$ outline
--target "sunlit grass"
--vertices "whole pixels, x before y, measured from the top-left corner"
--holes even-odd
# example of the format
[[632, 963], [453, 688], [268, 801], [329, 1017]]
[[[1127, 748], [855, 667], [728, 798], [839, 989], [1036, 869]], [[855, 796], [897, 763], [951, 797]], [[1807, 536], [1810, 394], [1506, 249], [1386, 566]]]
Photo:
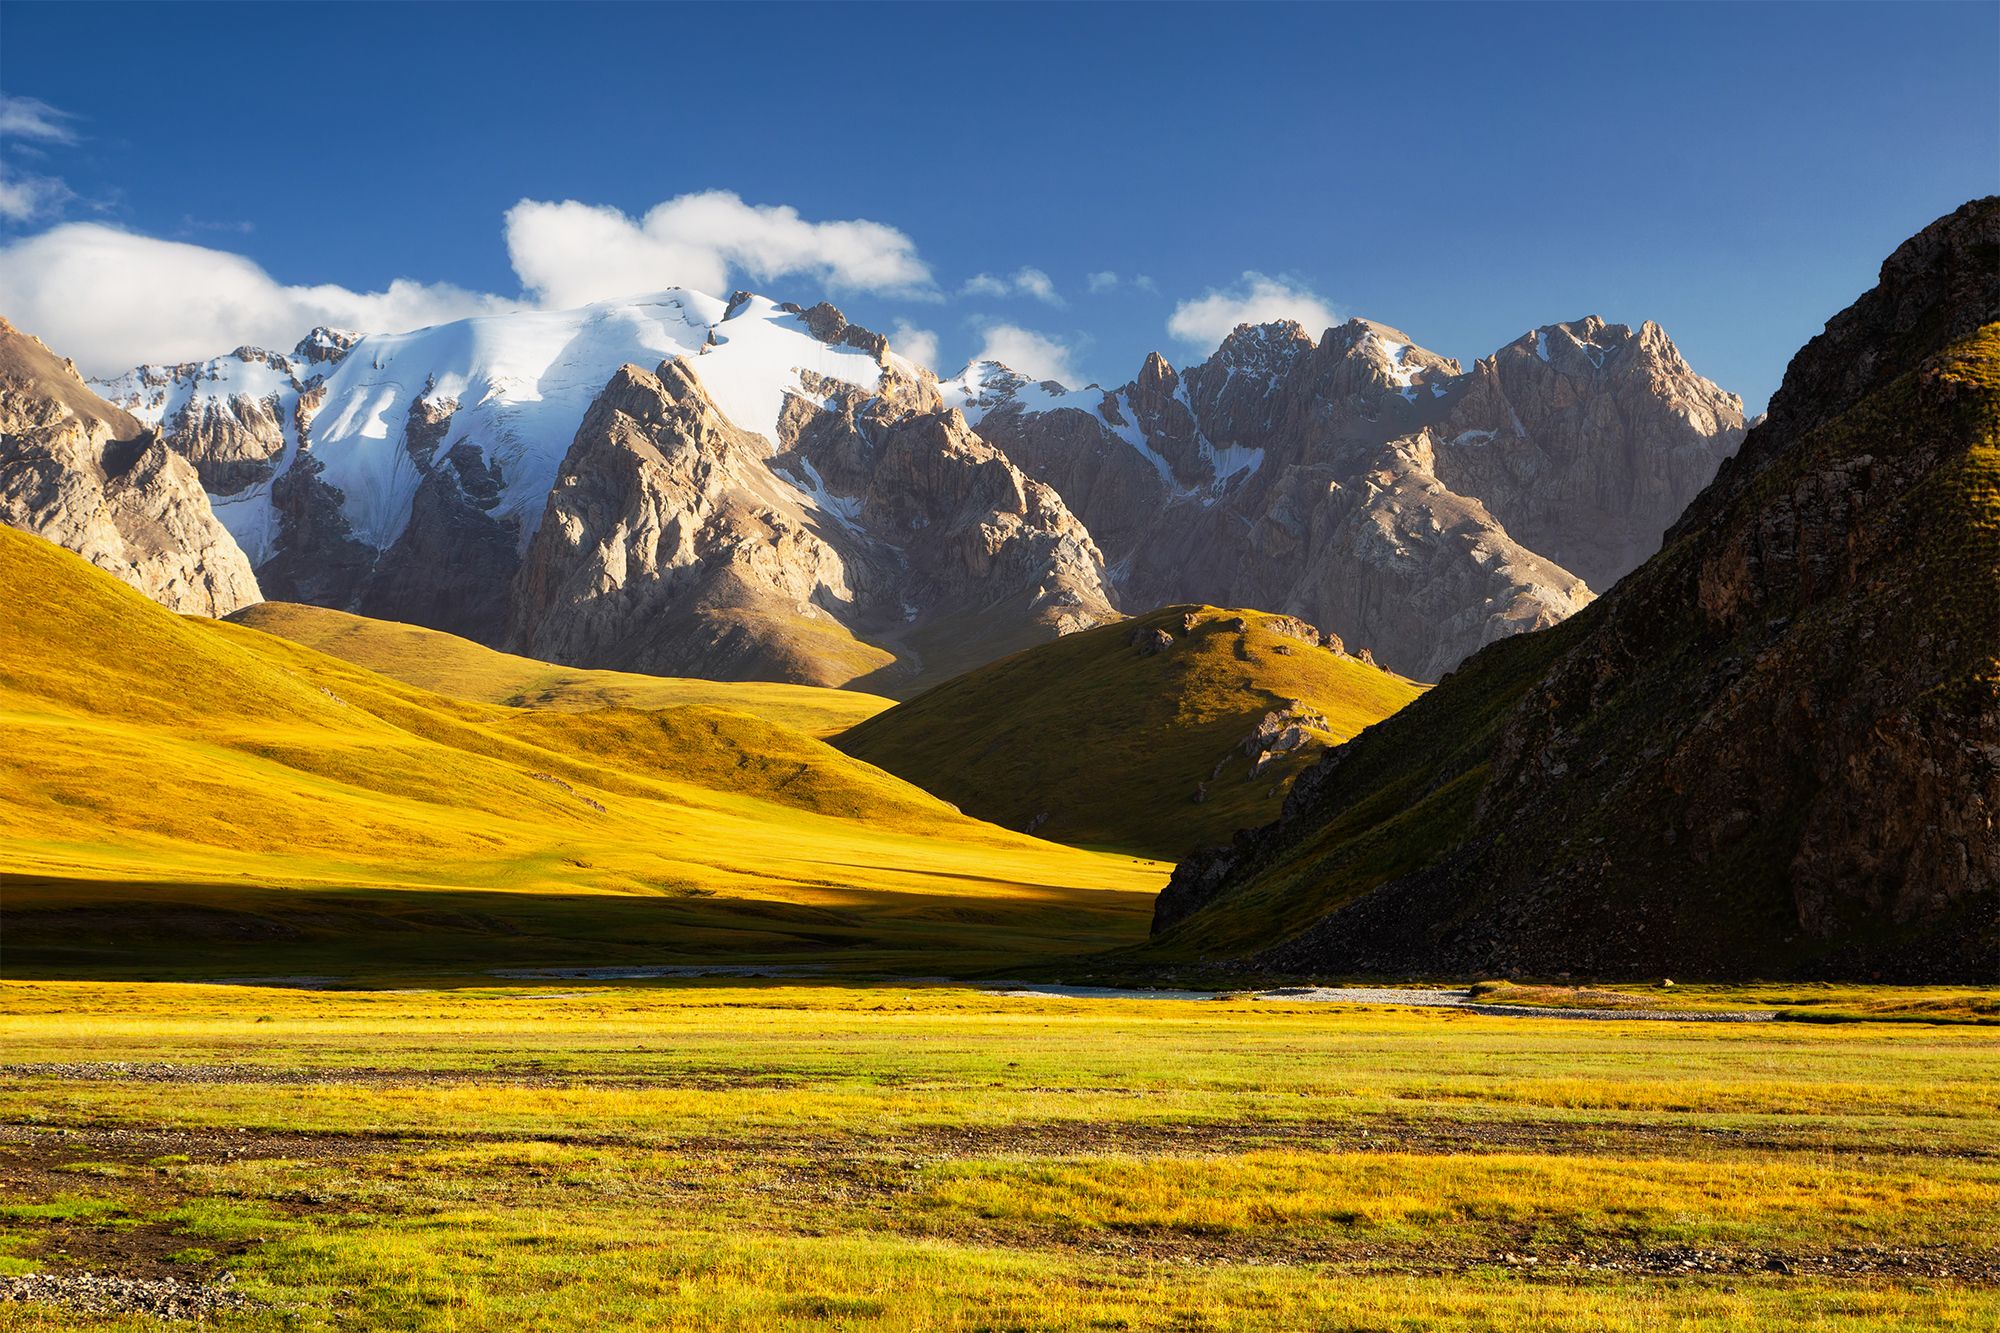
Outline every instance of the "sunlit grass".
[[[559, 962], [636, 944], [659, 958], [834, 959], [865, 968], [893, 954], [914, 970], [965, 969], [1140, 939], [1164, 865], [1060, 847], [970, 819], [929, 794], [764, 715], [706, 705], [564, 713], [452, 699], [248, 628], [174, 616], [68, 553], [21, 532], [0, 529], [0, 586], [19, 588], [0, 659], [0, 868], [8, 884], [9, 959], [67, 972], [93, 967], [209, 969], [217, 938], [260, 938], [262, 967], [351, 966], [410, 947], [412, 934], [459, 935], [432, 953]], [[560, 897], [559, 911], [508, 895]], [[332, 904], [301, 901], [301, 889], [336, 895]]]
[[725, 707], [752, 714], [814, 736], [831, 736], [891, 706], [889, 699], [859, 691], [769, 682], [723, 682], [566, 667], [499, 652], [448, 633], [296, 603], [266, 602], [250, 606], [230, 617], [234, 622], [293, 641], [382, 674], [459, 700], [569, 712], [615, 707], [651, 710], [692, 705]]
[[[225, 1263], [266, 1307], [223, 1326], [469, 1328], [1153, 1328], [1866, 1330], [1989, 1327], [2000, 1314], [1993, 1284], [1923, 1274], [1922, 1264], [1994, 1262], [2000, 1238], [2000, 1050], [1982, 1029], [1954, 1026], [1605, 1024], [1246, 1001], [1090, 1001], [1006, 996], [952, 986], [765, 982], [509, 986], [438, 978], [430, 990], [335, 991], [85, 982], [0, 985], [0, 1045], [16, 1063], [0, 1082], [0, 1161], [27, 1143], [74, 1164], [122, 1165], [121, 1173], [53, 1171], [0, 1220], [13, 1263], [60, 1267], [38, 1239], [63, 1226], [168, 1227], [173, 1262], [198, 1275]], [[1735, 1267], [1708, 1274], [1632, 1271], [1617, 1264], [1659, 1252], [1718, 1255]], [[187, 1082], [151, 1083], [81, 1066], [110, 1060], [221, 1069]], [[334, 1154], [221, 1150], [299, 1133], [353, 1136]], [[1913, 1253], [1917, 1269], [1836, 1271], [1844, 1256]], [[5, 1327], [70, 1327], [46, 1312], [0, 1307]], [[109, 1133], [144, 1131], [120, 1156]]]

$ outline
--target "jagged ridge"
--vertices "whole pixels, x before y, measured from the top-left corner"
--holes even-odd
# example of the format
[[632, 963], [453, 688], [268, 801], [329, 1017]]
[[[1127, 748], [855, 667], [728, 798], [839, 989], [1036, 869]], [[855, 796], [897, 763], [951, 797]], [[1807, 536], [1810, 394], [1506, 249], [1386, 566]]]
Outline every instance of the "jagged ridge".
[[1305, 971], [1831, 973], [1992, 980], [2000, 976], [2000, 333], [2000, 200], [1986, 199], [1932, 225], [1889, 259], [1878, 284], [1796, 356], [1768, 419], [1671, 532], [1667, 548], [1585, 612], [1554, 630], [1491, 647], [1409, 709], [1337, 751], [1297, 783], [1280, 822], [1182, 865], [1155, 913], [1161, 951], [1255, 958], [1259, 965]]

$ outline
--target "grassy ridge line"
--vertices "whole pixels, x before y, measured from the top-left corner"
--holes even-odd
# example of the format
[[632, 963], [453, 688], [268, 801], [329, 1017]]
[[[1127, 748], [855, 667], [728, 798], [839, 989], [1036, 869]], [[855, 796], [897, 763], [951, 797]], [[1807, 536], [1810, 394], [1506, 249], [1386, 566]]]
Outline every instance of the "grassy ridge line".
[[[836, 739], [840, 748], [917, 783], [994, 822], [1075, 844], [1117, 847], [1169, 859], [1275, 817], [1292, 779], [1325, 751], [1403, 707], [1423, 691], [1414, 683], [1283, 632], [1287, 619], [1260, 612], [1180, 606], [1048, 642], [965, 674], [868, 720]], [[1309, 740], [1255, 775], [1244, 742], [1265, 715], [1298, 702], [1324, 720], [1307, 728]], [[1155, 631], [1172, 636], [1170, 645], [1149, 654], [1134, 641]]]
[[[411, 889], [442, 893], [554, 894], [571, 903], [626, 893], [673, 901], [649, 942], [726, 955], [741, 946], [789, 957], [818, 948], [991, 952], [976, 937], [991, 904], [1035, 904], [1047, 918], [1040, 943], [1059, 953], [1136, 934], [1163, 868], [1066, 849], [977, 822], [915, 787], [765, 718], [711, 706], [560, 714], [452, 700], [247, 627], [176, 617], [48, 542], [0, 528], [0, 582], [13, 606], [0, 647], [0, 782], [13, 798], [0, 807], [0, 869], [30, 880], [9, 888], [9, 966], [28, 964], [41, 944], [60, 953], [72, 932], [51, 912], [90, 907], [100, 961], [117, 954], [119, 924], [138, 902], [188, 899], [224, 910], [269, 911], [269, 889]], [[124, 926], [134, 957], [160, 952], [147, 931], [193, 929], [177, 918]], [[1034, 953], [1035, 919], [1008, 908], [1007, 954]], [[586, 940], [612, 933], [601, 915], [571, 932]], [[561, 940], [568, 926], [538, 917], [534, 937]]]
[[468, 701], [572, 712], [611, 707], [654, 709], [700, 704], [734, 708], [821, 738], [834, 735], [891, 706], [889, 699], [856, 691], [772, 682], [723, 682], [566, 667], [497, 651], [455, 635], [403, 623], [371, 619], [326, 608], [283, 602], [266, 602], [247, 607], [229, 617], [232, 622], [284, 638], [431, 691]]

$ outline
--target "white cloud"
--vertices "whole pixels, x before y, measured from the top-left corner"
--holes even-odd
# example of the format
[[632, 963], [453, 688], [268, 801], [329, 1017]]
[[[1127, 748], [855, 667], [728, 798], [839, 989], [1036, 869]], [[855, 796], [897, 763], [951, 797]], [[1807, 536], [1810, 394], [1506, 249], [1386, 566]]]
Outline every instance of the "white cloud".
[[1120, 280], [1119, 275], [1114, 271], [1101, 271], [1088, 274], [1086, 279], [1089, 292], [1093, 294], [1100, 294], [1112, 291], [1118, 287]]
[[398, 279], [382, 291], [363, 294], [337, 285], [293, 286], [281, 284], [246, 257], [199, 246], [145, 237], [97, 224], [71, 222], [0, 247], [0, 309], [23, 330], [36, 334], [59, 353], [73, 357], [87, 374], [114, 375], [138, 363], [203, 359], [248, 344], [288, 350], [310, 327], [321, 323], [363, 330], [403, 330], [514, 306], [514, 302], [445, 285]]
[[711, 191], [665, 200], [636, 221], [618, 210], [570, 200], [556, 203], [523, 199], [505, 214], [505, 235], [511, 262], [524, 287], [544, 305], [563, 307], [681, 285], [726, 296], [731, 272], [739, 270], [756, 283], [807, 274], [835, 289], [931, 296], [931, 273], [908, 236], [894, 228], [867, 220], [808, 222], [789, 206], [754, 206], [728, 191]]
[[77, 136], [67, 123], [75, 117], [35, 98], [0, 94], [0, 139], [28, 140], [56, 144], [75, 143]]
[[1048, 274], [1038, 268], [1022, 267], [1015, 275], [1014, 281], [1018, 290], [1045, 303], [1061, 306], [1063, 302]]
[[[379, 292], [358, 292], [336, 285], [283, 285], [244, 256], [191, 244], [151, 238], [96, 224], [72, 223], [0, 247], [0, 309], [94, 374], [115, 374], [137, 363], [201, 359], [246, 344], [286, 349], [318, 322], [383, 333], [522, 306], [521, 300], [400, 278]], [[614, 209], [523, 200], [505, 215], [505, 243], [531, 303], [566, 306], [682, 285], [726, 296], [738, 271], [754, 283], [807, 274], [828, 286], [934, 298], [929, 273], [907, 235], [868, 221], [807, 222], [789, 207], [754, 207], [725, 191], [666, 200], [636, 222]], [[20, 222], [45, 215], [69, 196], [58, 181], [0, 178], [0, 216]], [[16, 98], [0, 111], [26, 124], [49, 124], [39, 102], [23, 111]], [[914, 343], [898, 350], [935, 355], [935, 338], [913, 329]]]
[[[42, 146], [75, 144], [78, 136], [68, 123], [75, 117], [39, 100], [0, 93], [0, 141], [9, 144], [11, 157], [42, 156], [38, 149]], [[50, 176], [19, 173], [0, 161], [0, 220], [18, 225], [54, 216], [76, 195], [62, 180]]]
[[56, 178], [29, 175], [17, 176], [0, 167], [0, 219], [15, 223], [27, 223], [59, 213], [63, 205], [76, 196], [65, 183]]
[[1132, 281], [1132, 285], [1139, 290], [1151, 293], [1157, 293], [1158, 289], [1154, 279], [1150, 275], [1139, 274]]
[[1048, 273], [1037, 268], [1024, 266], [1008, 277], [999, 277], [987, 272], [982, 272], [967, 280], [960, 289], [963, 295], [1006, 297], [1013, 295], [1024, 295], [1054, 306], [1061, 306], [1065, 304]]
[[889, 336], [890, 344], [893, 351], [923, 366], [935, 369], [940, 342], [937, 333], [931, 330], [914, 327], [905, 320], [897, 320]]
[[1037, 380], [1053, 379], [1068, 384], [1079, 378], [1072, 364], [1073, 349], [1057, 339], [1011, 324], [995, 324], [984, 330], [984, 343], [976, 359], [999, 361], [1010, 368]]
[[1331, 306], [1321, 297], [1292, 280], [1246, 271], [1240, 284], [1233, 290], [1210, 289], [1203, 297], [1180, 302], [1167, 322], [1168, 333], [1185, 342], [1202, 347], [1216, 346], [1238, 325], [1267, 323], [1289, 319], [1300, 323], [1314, 338], [1341, 321]]

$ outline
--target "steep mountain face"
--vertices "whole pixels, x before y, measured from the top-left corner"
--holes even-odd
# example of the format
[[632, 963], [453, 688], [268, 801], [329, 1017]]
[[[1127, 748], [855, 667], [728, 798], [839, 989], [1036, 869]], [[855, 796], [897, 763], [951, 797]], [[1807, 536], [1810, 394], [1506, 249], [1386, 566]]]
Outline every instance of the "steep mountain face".
[[[1354, 320], [1316, 342], [1295, 324], [1240, 328], [1210, 360], [1181, 373], [1155, 355], [1124, 389], [1070, 391], [987, 364], [946, 385], [834, 311], [672, 291], [564, 312], [519, 312], [365, 339], [318, 329], [288, 355], [246, 348], [206, 363], [137, 370], [104, 387], [198, 468], [218, 515], [248, 554], [268, 595], [428, 626], [585, 665], [842, 681], [901, 691], [1129, 609], [1187, 602], [1273, 607], [1325, 625], [1405, 675], [1432, 680], [1493, 639], [1563, 621], [1642, 554], [1741, 431], [1738, 404], [1691, 373], [1656, 326], [1635, 333], [1592, 320], [1540, 330], [1466, 372], [1387, 326]], [[687, 362], [716, 420], [705, 425], [634, 401], [590, 417], [601, 396], [656, 393], [620, 370]], [[620, 414], [721, 451], [694, 471], [637, 467]], [[663, 540], [619, 524], [648, 516], [673, 531]], [[687, 440], [651, 440], [664, 460], [683, 456]], [[569, 525], [542, 542], [546, 513]]]
[[1572, 621], [1489, 649], [1406, 711], [1343, 747], [1298, 782], [1279, 822], [1184, 864], [1158, 905], [1156, 928], [1163, 951], [1237, 956], [1289, 970], [1870, 975], [2000, 981], [2000, 199], [1983, 199], [1934, 224], [1891, 256], [1877, 285], [1796, 356], [1767, 418], [1669, 533], [1664, 550]]
[[586, 416], [560, 472], [522, 574], [513, 640], [523, 652], [549, 660], [727, 679], [782, 679], [837, 686], [875, 673], [890, 688], [924, 664], [916, 643], [926, 628], [946, 622], [980, 638], [980, 657], [1116, 617], [1102, 590], [1102, 563], [1087, 534], [1049, 489], [1031, 481], [938, 405], [929, 386], [889, 366], [876, 391], [864, 395], [828, 381], [813, 384], [826, 397], [789, 403], [777, 431], [786, 448], [732, 425], [711, 401], [696, 358], [663, 363], [655, 373], [623, 367]]
[[1476, 364], [1435, 433], [1440, 442], [1433, 471], [1450, 490], [1479, 497], [1515, 539], [1581, 577], [1601, 594], [1660, 548], [1661, 536], [1743, 440], [1742, 402], [1693, 372], [1661, 327], [1646, 321], [1637, 332], [1592, 318], [1539, 328]]
[[1657, 325], [1631, 330], [1592, 319], [1537, 330], [1466, 372], [1389, 326], [1354, 319], [1317, 341], [1294, 323], [1239, 328], [1210, 359], [1181, 373], [1154, 355], [1131, 383], [1115, 391], [1032, 384], [992, 363], [977, 365], [942, 392], [1026, 470], [1057, 487], [1092, 530], [1114, 571], [1114, 589], [1127, 606], [1191, 600], [1274, 607], [1328, 625], [1404, 674], [1433, 680], [1489, 641], [1564, 620], [1656, 548], [1660, 533], [1742, 438], [1741, 403], [1693, 373]]
[[[1028, 480], [945, 409], [930, 377], [825, 304], [805, 311], [740, 292], [727, 303], [688, 291], [559, 312], [524, 312], [363, 339], [319, 329], [288, 357], [247, 349], [205, 364], [137, 370], [106, 387], [200, 467], [221, 515], [254, 558], [269, 595], [437, 628], [578, 665], [841, 683], [878, 671], [885, 687], [1112, 617], [1095, 545], [1051, 489]], [[697, 369], [656, 376], [643, 368], [671, 363]], [[545, 513], [565, 526], [539, 541]]]
[[196, 469], [137, 421], [90, 390], [72, 366], [35, 339], [0, 319], [0, 521], [61, 544], [172, 610], [217, 617], [260, 599], [259, 588], [249, 561], [212, 512]]

